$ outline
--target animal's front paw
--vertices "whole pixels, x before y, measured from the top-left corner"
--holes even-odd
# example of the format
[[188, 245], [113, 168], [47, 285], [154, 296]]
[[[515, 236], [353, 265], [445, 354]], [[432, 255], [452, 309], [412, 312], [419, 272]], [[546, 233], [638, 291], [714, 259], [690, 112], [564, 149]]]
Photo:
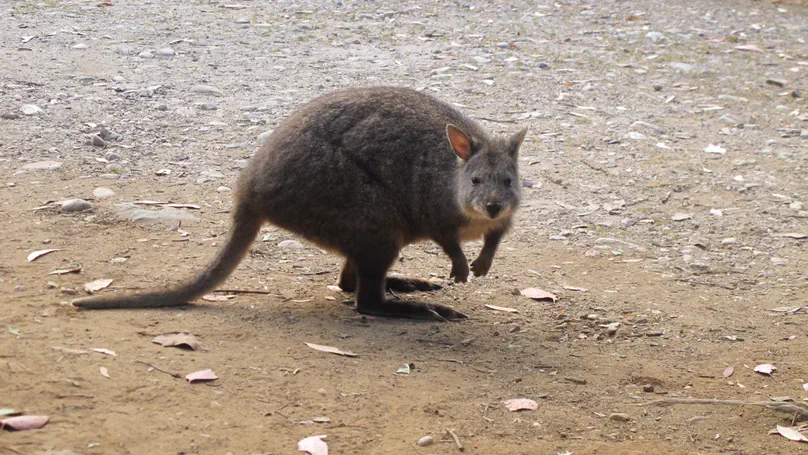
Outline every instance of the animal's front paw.
[[492, 264], [492, 258], [487, 256], [480, 256], [472, 262], [471, 266], [471, 270], [474, 272], [474, 276], [483, 276], [487, 274]]
[[453, 262], [452, 268], [450, 274], [450, 278], [454, 278], [455, 283], [467, 282], [470, 271], [467, 261], [465, 260], [461, 261]]

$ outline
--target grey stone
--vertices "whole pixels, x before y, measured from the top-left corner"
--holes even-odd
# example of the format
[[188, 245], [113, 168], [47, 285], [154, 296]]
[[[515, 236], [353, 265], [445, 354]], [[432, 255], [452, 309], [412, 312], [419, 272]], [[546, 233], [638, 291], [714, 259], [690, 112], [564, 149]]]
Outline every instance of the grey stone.
[[209, 85], [196, 85], [191, 88], [191, 92], [202, 94], [209, 94], [217, 96], [223, 96], [225, 93], [216, 87]]
[[666, 36], [663, 33], [654, 31], [650, 31], [645, 35], [645, 39], [646, 39], [655, 43], [665, 40], [666, 40]]
[[99, 200], [107, 198], [114, 195], [114, 191], [108, 188], [101, 187], [97, 187], [99, 188], [94, 189], [92, 194], [95, 198]]
[[22, 170], [28, 171], [33, 170], [57, 170], [61, 169], [64, 165], [60, 162], [54, 161], [42, 161], [40, 162], [30, 163], [23, 166]]
[[668, 64], [670, 65], [669, 66], [677, 71], [687, 73], [691, 72], [695, 69], [694, 65], [681, 62], [672, 62]]
[[163, 57], [172, 57], [176, 55], [176, 53], [172, 48], [166, 47], [167, 48], [162, 48], [157, 50], [155, 54], [158, 56]]
[[85, 200], [81, 199], [72, 199], [61, 202], [61, 211], [65, 213], [71, 213], [83, 211], [87, 210], [92, 208], [92, 204]]
[[41, 108], [36, 105], [32, 104], [25, 104], [27, 105], [23, 105], [20, 109], [23, 114], [27, 116], [40, 115], [43, 111]]

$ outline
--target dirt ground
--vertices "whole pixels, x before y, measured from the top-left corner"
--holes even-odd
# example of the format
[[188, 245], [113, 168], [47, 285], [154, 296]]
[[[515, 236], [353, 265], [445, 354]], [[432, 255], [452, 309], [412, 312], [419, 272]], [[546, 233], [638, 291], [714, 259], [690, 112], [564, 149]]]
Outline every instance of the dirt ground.
[[[469, 454], [806, 454], [806, 446], [767, 433], [777, 425], [792, 426], [792, 415], [758, 407], [706, 405], [636, 406], [655, 399], [681, 397], [758, 401], [787, 397], [802, 403], [808, 378], [806, 330], [808, 299], [808, 78], [808, 8], [748, 0], [495, 2], [267, 1], [242, 0], [239, 7], [216, 1], [33, 1], [5, 0], [0, 7], [0, 301], [0, 406], [51, 418], [43, 430], [0, 432], [0, 454], [294, 454], [301, 438], [325, 434], [332, 454], [458, 453], [446, 430], [453, 429]], [[266, 225], [249, 255], [222, 289], [264, 291], [182, 308], [137, 311], [79, 312], [68, 303], [92, 280], [113, 279], [107, 291], [165, 285], [194, 272], [212, 257], [227, 230], [231, 184], [266, 132], [303, 102], [338, 87], [396, 84], [425, 90], [451, 102], [498, 134], [530, 126], [520, 162], [525, 194], [516, 227], [499, 249], [489, 276], [416, 298], [454, 306], [471, 317], [462, 323], [430, 323], [359, 317], [350, 305], [351, 295], [333, 291], [341, 260], [303, 241], [302, 250], [278, 246], [294, 236]], [[446, 281], [451, 265], [435, 244], [407, 246], [393, 271]], [[199, 205], [175, 210], [156, 222], [134, 222], [131, 202], [144, 200]], [[161, 347], [151, 338], [175, 331], [192, 331], [203, 343], [198, 351]], [[538, 410], [509, 413], [503, 400], [534, 398]], [[78, 197], [93, 204], [86, 212], [64, 213], [57, 202]], [[554, 292], [557, 301], [534, 301], [518, 293], [531, 286]], [[186, 373], [212, 368], [219, 380], [188, 385]], [[314, 351], [306, 342], [353, 350], [355, 358]], [[753, 367], [769, 362], [778, 368], [770, 377], [755, 372]], [[90, 139], [104, 127], [115, 133], [104, 142]], [[414, 445], [425, 434], [435, 437], [431, 447]], [[29, 263], [31, 251], [58, 249]], [[481, 243], [466, 244], [466, 256], [475, 257]], [[55, 161], [57, 169], [34, 169], [43, 161]], [[518, 314], [491, 310], [486, 305], [513, 308]], [[50, 276], [51, 271], [73, 268], [79, 272]], [[409, 375], [396, 374], [406, 363], [414, 366]]]

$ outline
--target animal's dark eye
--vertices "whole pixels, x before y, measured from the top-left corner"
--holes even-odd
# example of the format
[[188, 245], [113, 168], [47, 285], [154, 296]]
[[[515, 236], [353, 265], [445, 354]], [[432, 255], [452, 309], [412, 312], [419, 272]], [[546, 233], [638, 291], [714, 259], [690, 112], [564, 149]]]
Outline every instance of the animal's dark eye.
[[512, 183], [511, 179], [509, 178], [508, 178], [504, 180], [504, 184], [506, 187], [510, 187]]
[[472, 180], [472, 184], [474, 185], [478, 185], [480, 183], [480, 179], [476, 177], [473, 177]]

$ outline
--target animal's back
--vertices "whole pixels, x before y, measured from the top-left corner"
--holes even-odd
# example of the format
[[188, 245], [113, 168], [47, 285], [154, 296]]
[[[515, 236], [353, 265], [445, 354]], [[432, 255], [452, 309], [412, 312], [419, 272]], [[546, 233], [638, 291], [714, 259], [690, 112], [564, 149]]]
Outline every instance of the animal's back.
[[394, 233], [402, 244], [448, 228], [456, 228], [465, 221], [455, 198], [454, 185], [457, 159], [446, 138], [446, 125], [452, 123], [482, 138], [488, 137], [480, 127], [449, 105], [426, 94], [403, 88], [374, 87], [342, 90], [320, 97], [303, 106], [274, 131], [242, 178], [241, 187], [253, 193], [244, 199], [257, 203], [272, 223], [293, 231], [306, 233], [308, 237], [324, 246], [339, 249], [333, 240], [360, 239], [362, 229]]

